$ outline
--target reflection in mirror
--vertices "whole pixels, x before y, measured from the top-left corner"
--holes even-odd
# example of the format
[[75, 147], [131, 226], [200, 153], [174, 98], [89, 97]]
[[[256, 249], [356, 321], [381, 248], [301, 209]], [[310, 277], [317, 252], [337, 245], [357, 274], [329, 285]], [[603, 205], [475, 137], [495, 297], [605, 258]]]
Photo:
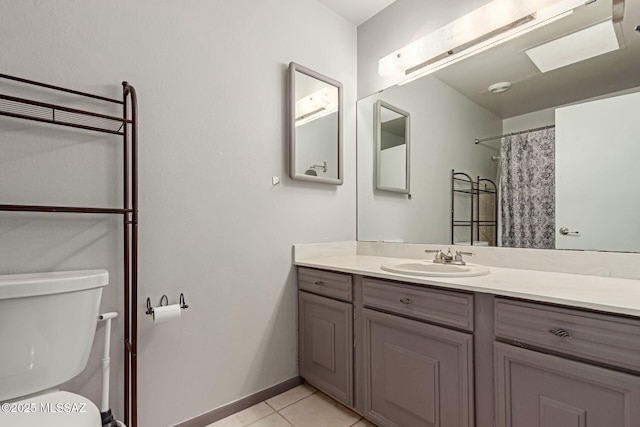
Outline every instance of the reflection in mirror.
[[377, 177], [376, 184], [378, 190], [406, 193], [410, 192], [410, 114], [379, 99], [375, 106], [375, 110], [376, 154], [377, 163], [376, 173]]
[[340, 83], [316, 72], [291, 62], [289, 68], [290, 90], [289, 107], [290, 111], [290, 175], [293, 179], [297, 179], [332, 184], [342, 184], [342, 87]]
[[[640, 35], [634, 28], [640, 21], [640, 2], [626, 2], [624, 19], [611, 25], [612, 1], [599, 1], [578, 7], [570, 14], [506, 42], [405, 84], [392, 87], [358, 101], [357, 113], [358, 161], [358, 239], [362, 241], [399, 241], [415, 243], [492, 245], [514, 247], [640, 252], [640, 190], [635, 170], [640, 153]], [[379, 98], [412, 111], [412, 203], [375, 194], [373, 159], [372, 110]], [[569, 64], [559, 63], [549, 68], [548, 61], [573, 57], [560, 49], [579, 50], [598, 41], [588, 41], [589, 33], [596, 33], [607, 30], [621, 47]], [[498, 194], [473, 198], [453, 193], [451, 170], [467, 174], [475, 181], [485, 179], [496, 182]], [[468, 200], [479, 200], [477, 219], [491, 218], [491, 213], [497, 211], [497, 239], [489, 227], [472, 235], [468, 229], [454, 230], [452, 199], [460, 216], [455, 221], [473, 218]], [[494, 93], [488, 88], [498, 82], [511, 82], [511, 88], [504, 92]], [[538, 58], [541, 51], [546, 57], [546, 65]]]

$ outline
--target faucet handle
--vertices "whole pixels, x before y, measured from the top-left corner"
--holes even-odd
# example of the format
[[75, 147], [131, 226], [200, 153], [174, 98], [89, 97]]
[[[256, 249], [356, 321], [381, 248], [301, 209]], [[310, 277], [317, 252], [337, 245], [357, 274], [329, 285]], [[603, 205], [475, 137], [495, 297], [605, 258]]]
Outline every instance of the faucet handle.
[[429, 253], [435, 253], [434, 261], [438, 261], [442, 252], [440, 249], [435, 249], [437, 250], [424, 250], [424, 252], [428, 254]]
[[455, 262], [462, 263], [460, 264], [465, 265], [465, 263], [462, 257], [462, 255], [468, 256], [472, 256], [475, 254], [472, 252], [465, 252], [458, 250], [456, 252], [455, 258]]

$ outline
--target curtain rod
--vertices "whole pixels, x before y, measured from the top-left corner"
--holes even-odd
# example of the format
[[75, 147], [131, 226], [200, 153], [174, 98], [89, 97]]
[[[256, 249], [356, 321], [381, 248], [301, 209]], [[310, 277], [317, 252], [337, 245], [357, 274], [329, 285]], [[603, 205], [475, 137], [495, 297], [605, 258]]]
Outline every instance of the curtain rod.
[[523, 133], [531, 132], [541, 130], [553, 128], [555, 128], [555, 125], [547, 125], [545, 126], [540, 127], [509, 133], [505, 134], [481, 139], [475, 139], [475, 144], [482, 142], [498, 139], [505, 137], [522, 134]]

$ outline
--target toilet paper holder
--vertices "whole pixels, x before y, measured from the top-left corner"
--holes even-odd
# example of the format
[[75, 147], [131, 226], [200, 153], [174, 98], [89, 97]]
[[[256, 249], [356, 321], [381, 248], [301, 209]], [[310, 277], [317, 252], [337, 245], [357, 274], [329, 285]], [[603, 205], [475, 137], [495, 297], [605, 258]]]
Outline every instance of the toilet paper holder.
[[[154, 311], [154, 309], [151, 305], [151, 301], [149, 297], [148, 297], [146, 301], [146, 307], [147, 309], [145, 313], [148, 315], [153, 315]], [[185, 302], [184, 294], [182, 293], [181, 293], [179, 298], [179, 302], [180, 308], [184, 310], [185, 309], [189, 308], [189, 307]], [[169, 304], [167, 295], [166, 294], [161, 297], [159, 306], [168, 306]]]

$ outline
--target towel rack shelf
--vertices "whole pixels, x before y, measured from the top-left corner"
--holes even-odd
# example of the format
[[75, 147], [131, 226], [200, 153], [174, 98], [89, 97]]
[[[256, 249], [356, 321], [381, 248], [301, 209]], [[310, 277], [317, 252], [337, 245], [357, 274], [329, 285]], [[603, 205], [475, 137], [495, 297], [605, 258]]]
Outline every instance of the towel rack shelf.
[[31, 205], [10, 205], [0, 204], [0, 211], [31, 212], [67, 213], [107, 214], [127, 214], [133, 212], [132, 209], [112, 208], [79, 207], [71, 206], [53, 206]]
[[[490, 227], [493, 240], [492, 244], [497, 245], [497, 185], [491, 180], [477, 176], [475, 180], [469, 175], [465, 173], [452, 170], [451, 181], [451, 244], [455, 244], [456, 228], [465, 227], [469, 228], [470, 244], [472, 245], [480, 239], [482, 232], [481, 228]], [[468, 218], [461, 220], [456, 218], [456, 210], [460, 210], [456, 206], [456, 194], [468, 196], [469, 202]], [[481, 218], [480, 200], [484, 197], [490, 197], [493, 204], [493, 217], [489, 219], [485, 219]]]
[[34, 121], [112, 134], [124, 136], [122, 129], [124, 123], [131, 123], [131, 120], [85, 110], [57, 105], [29, 99], [0, 94], [0, 115]]
[[[4, 74], [0, 74], [0, 80], [2, 91], [10, 87], [12, 91], [18, 90], [22, 93], [37, 94], [58, 100], [65, 99], [66, 105], [0, 93], [0, 115], [4, 117], [115, 135], [122, 137], [123, 162], [123, 199], [121, 207], [52, 206], [38, 205], [0, 204], [0, 212], [30, 212], [123, 215], [124, 229], [123, 237], [124, 303], [124, 421], [130, 427], [137, 427], [137, 312], [138, 240], [138, 118], [137, 96], [134, 87], [126, 82], [122, 82], [122, 99], [115, 99]], [[98, 111], [76, 108], [78, 105], [95, 107]], [[112, 115], [116, 109], [122, 116]]]

